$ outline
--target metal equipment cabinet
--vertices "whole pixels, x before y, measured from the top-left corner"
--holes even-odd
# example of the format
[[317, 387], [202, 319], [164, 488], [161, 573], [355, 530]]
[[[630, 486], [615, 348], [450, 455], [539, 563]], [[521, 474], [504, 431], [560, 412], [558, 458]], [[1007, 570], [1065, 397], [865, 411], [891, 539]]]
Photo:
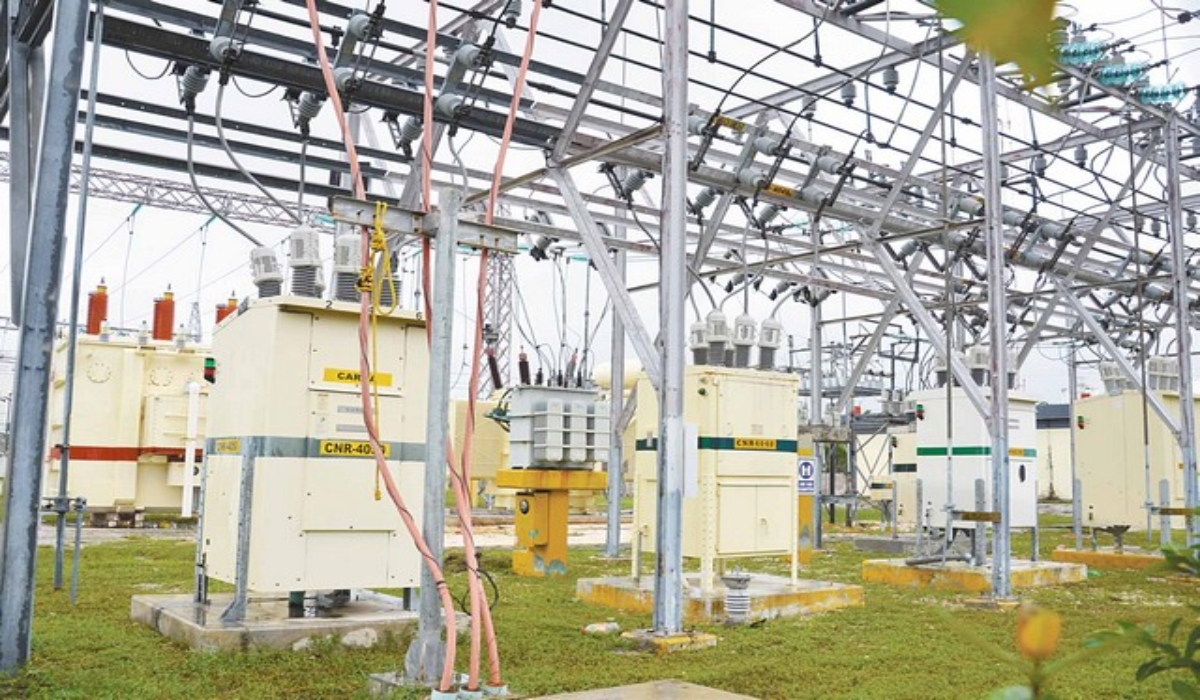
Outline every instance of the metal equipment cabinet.
[[[700, 560], [702, 589], [711, 590], [721, 560], [739, 557], [794, 554], [797, 537], [797, 376], [756, 370], [706, 366], [689, 366], [685, 375], [685, 413], [688, 447], [684, 468], [683, 529], [682, 555]], [[658, 406], [653, 386], [643, 376], [637, 388], [637, 410], [631, 427], [636, 436], [634, 547], [653, 552], [656, 524]]]
[[[985, 487], [985, 512], [992, 509], [991, 445], [987, 425], [961, 388], [953, 387], [950, 402], [943, 387], [911, 393], [908, 398], [917, 405], [916, 443], [917, 475], [922, 482], [928, 524], [935, 527], [944, 526], [948, 467], [953, 470], [953, 505], [956, 511], [976, 511], [975, 480], [983, 480]], [[1010, 391], [1008, 395], [1009, 415], [1008, 438], [1009, 454], [1010, 527], [1035, 527], [1037, 520], [1036, 401]], [[947, 414], [952, 414], [952, 439], [947, 434]], [[975, 522], [955, 521], [955, 527], [973, 527]], [[990, 393], [990, 389], [984, 386], [979, 389], [986, 398]]]
[[[364, 431], [359, 380], [358, 305], [299, 297], [275, 297], [256, 300], [217, 327], [213, 350], [218, 372], [211, 395], [203, 519], [203, 552], [208, 576], [232, 583], [237, 577], [239, 522], [249, 523], [247, 589], [258, 592], [416, 586], [421, 562], [388, 496], [377, 496], [376, 468]], [[398, 310], [379, 319], [374, 384], [378, 391], [380, 438], [386, 449], [388, 466], [417, 522], [421, 521], [428, 357], [423, 321], [410, 312]], [[242, 476], [251, 473], [249, 507], [242, 511]]]
[[[1165, 481], [1169, 487], [1171, 508], [1184, 507], [1184, 478], [1181, 452], [1177, 441], [1168, 428], [1149, 406], [1144, 409], [1148, 412], [1149, 472], [1143, 447], [1143, 406], [1140, 392], [1127, 390], [1117, 395], [1101, 395], [1078, 400], [1074, 411], [1083, 428], [1077, 430], [1075, 442], [1077, 477], [1081, 482], [1083, 521], [1085, 526], [1127, 525], [1139, 530], [1145, 529], [1147, 521], [1147, 501], [1160, 507], [1160, 482]], [[1170, 415], [1179, 416], [1179, 394], [1170, 392], [1155, 392]]]

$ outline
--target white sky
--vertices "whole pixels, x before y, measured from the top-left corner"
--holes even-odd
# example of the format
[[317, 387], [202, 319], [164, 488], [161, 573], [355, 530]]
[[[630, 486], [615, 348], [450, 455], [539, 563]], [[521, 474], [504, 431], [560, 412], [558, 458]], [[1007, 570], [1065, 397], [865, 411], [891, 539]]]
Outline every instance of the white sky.
[[[248, 261], [249, 244], [217, 220], [205, 228], [209, 216], [159, 210], [148, 204], [128, 223], [134, 205], [92, 198], [89, 204], [83, 295], [104, 278], [110, 290], [110, 323], [133, 329], [150, 319], [152, 299], [170, 286], [176, 293], [177, 323], [186, 323], [192, 302], [198, 302], [206, 338], [211, 329], [214, 307], [232, 292], [239, 298], [252, 294]], [[575, 248], [568, 248], [557, 262], [536, 262], [524, 253], [518, 259], [519, 289], [526, 304], [516, 306], [513, 348], [539, 343], [547, 355], [582, 348], [586, 313], [595, 327], [604, 307], [603, 286]], [[1096, 39], [1112, 28], [1121, 36], [1144, 35], [1135, 43], [1155, 61], [1166, 53], [1177, 57], [1200, 47], [1196, 24], [1168, 26], [1165, 50], [1160, 22], [1164, 17], [1148, 1], [1076, 0], [1064, 13], [1078, 21], [1104, 23], [1129, 19], [1115, 27], [1102, 24]], [[812, 28], [809, 19], [766, 0], [728, 2], [718, 3], [718, 23], [774, 43], [789, 43]], [[156, 59], [106, 49], [103, 57], [101, 90], [174, 106], [174, 80], [147, 81], [131, 70], [130, 60], [145, 74], [157, 74], [165, 65]], [[1030, 357], [1022, 376], [1027, 391], [1043, 401], [1065, 401], [1065, 368], [1058, 348], [1044, 348]], [[473, 323], [476, 260], [461, 255], [458, 263], [456, 393], [465, 393], [467, 356], [462, 349]], [[277, 93], [255, 100], [231, 90], [226, 97], [226, 117], [291, 130], [287, 108]], [[600, 30], [554, 8], [594, 11], [594, 0], [559, 2], [543, 13], [543, 30], [593, 45]], [[828, 63], [844, 67], [875, 57], [880, 49], [867, 41], [824, 41], [820, 47]], [[583, 72], [587, 53], [543, 38], [535, 49], [534, 58]], [[775, 56], [763, 68], [791, 84], [818, 77], [821, 70], [790, 56]], [[789, 301], [778, 314], [797, 347], [806, 347], [809, 326], [806, 307]], [[605, 78], [657, 94], [656, 75], [611, 61]], [[1171, 78], [1192, 85], [1200, 84], [1200, 62], [1195, 52], [1154, 73], [1154, 83]], [[764, 48], [718, 35], [720, 58], [745, 67], [765, 54]], [[101, 131], [98, 142], [152, 150], [183, 158], [184, 146]], [[476, 136], [462, 149], [469, 168], [490, 171], [497, 147], [489, 138]], [[825, 317], [877, 312], [880, 303], [838, 294], [826, 303]], [[519, 148], [511, 151], [504, 173], [512, 176], [543, 165], [542, 154]], [[692, 59], [692, 74], [716, 85], [728, 85], [738, 72]], [[652, 37], [657, 33], [654, 9], [637, 2], [627, 25]], [[8, 235], [0, 237], [0, 315], [9, 311]], [[422, 26], [426, 3], [389, 3], [388, 16]], [[630, 285], [651, 282], [657, 277], [654, 260], [630, 256]], [[1007, 104], [1002, 108], [1003, 127], [1028, 137], [1026, 111]], [[606, 192], [607, 182], [590, 165], [574, 169], [581, 190]], [[269, 245], [284, 240], [290, 223], [275, 226], [240, 224]], [[652, 290], [635, 296], [648, 328], [657, 328], [657, 295]], [[935, 71], [926, 66], [913, 94], [927, 103], [936, 99]], [[608, 359], [609, 313], [591, 344], [598, 362]], [[779, 85], [748, 77], [738, 91], [762, 97], [778, 90]], [[618, 50], [656, 64], [653, 45], [633, 40]], [[296, 167], [244, 157], [251, 169], [294, 176]], [[712, 110], [721, 96], [713, 90], [695, 88], [690, 100], [704, 110]], [[893, 29], [908, 42], [924, 39], [927, 29], [896, 20]], [[336, 137], [331, 109], [326, 105], [313, 130], [323, 136]], [[774, 306], [763, 295], [752, 295], [750, 313], [761, 321]], [[960, 112], [978, 116], [976, 91], [961, 90]], [[1043, 142], [1065, 133], [1065, 129], [1042, 118], [1038, 124]], [[216, 88], [214, 79], [200, 99], [199, 112], [212, 115]], [[708, 31], [693, 24], [691, 41], [695, 50], [708, 51]], [[811, 139], [845, 150], [848, 138], [816, 132]], [[11, 357], [17, 344], [14, 333], [0, 333], [0, 356]], [[902, 154], [875, 149], [873, 157], [894, 167], [902, 164]], [[223, 153], [200, 148], [199, 161], [227, 166]], [[510, 46], [519, 51], [526, 39], [523, 30], [502, 30]], [[66, 319], [72, 251], [68, 250], [61, 318]], [[199, 0], [177, 3], [194, 11], [214, 14], [216, 6]], [[894, 113], [898, 105], [878, 91], [873, 96], [882, 113]], [[72, 195], [66, 230], [74, 238], [77, 199]], [[94, 160], [93, 167], [111, 170], [134, 170], [117, 162]], [[908, 91], [914, 66], [902, 67], [900, 93]], [[1095, 370], [1084, 370], [1081, 386], [1100, 387]], [[928, 113], [919, 109], [905, 122], [920, 130]], [[202, 180], [206, 185], [251, 192], [247, 185]], [[894, 11], [920, 9], [910, 0], [891, 0]], [[826, 341], [841, 342], [843, 328], [826, 328]], [[0, 186], [0, 212], [8, 211], [8, 185]], [[857, 322], [844, 328], [846, 337], [870, 330]], [[1123, 179], [1129, 165], [1113, 163], [1111, 176]], [[740, 311], [740, 297], [725, 305], [730, 319]], [[395, 179], [408, 174], [405, 165], [389, 164]], [[693, 3], [693, 13], [707, 17], [709, 3]], [[266, 86], [240, 81], [246, 92], [259, 93]], [[570, 105], [564, 98], [537, 94], [551, 104]], [[412, 292], [414, 277], [413, 270], [403, 278], [407, 294]], [[865, 125], [859, 114], [846, 115], [857, 130]], [[1200, 10], [1195, 0], [1175, 0], [1174, 4]], [[383, 148], [388, 149], [386, 129], [376, 126]], [[147, 173], [159, 178], [184, 179], [176, 173]], [[620, 114], [602, 109], [595, 113], [617, 121]], [[325, 237], [323, 254], [332, 255], [332, 239]], [[708, 300], [697, 292], [702, 314], [708, 310]], [[901, 133], [895, 143], [900, 147], [914, 135]], [[658, 179], [646, 187], [657, 201]], [[443, 145], [438, 158], [449, 161], [448, 145]], [[965, 127], [961, 139], [979, 139]], [[797, 48], [811, 54], [811, 39]], [[826, 117], [836, 108], [825, 103]], [[583, 300], [590, 284], [589, 306]]]

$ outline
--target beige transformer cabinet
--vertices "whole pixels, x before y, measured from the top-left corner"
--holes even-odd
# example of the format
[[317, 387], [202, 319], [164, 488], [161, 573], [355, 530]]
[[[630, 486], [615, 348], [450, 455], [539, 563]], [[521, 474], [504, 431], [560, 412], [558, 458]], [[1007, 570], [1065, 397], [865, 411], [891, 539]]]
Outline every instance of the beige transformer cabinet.
[[[684, 382], [685, 419], [689, 448], [684, 470], [682, 556], [700, 560], [702, 588], [710, 591], [725, 559], [795, 553], [798, 534], [797, 495], [797, 375], [711, 366], [688, 366]], [[656, 522], [658, 409], [656, 394], [648, 379], [642, 376], [637, 389], [638, 404], [632, 424], [636, 439], [634, 467], [635, 500], [634, 547], [643, 551], [654, 551]]]
[[[203, 445], [209, 384], [202, 380], [206, 348], [140, 338], [80, 334], [77, 345], [71, 435], [72, 446], [67, 493], [86, 498], [90, 510], [101, 512], [127, 508], [179, 513], [183, 503], [187, 434], [190, 413], [194, 412], [198, 435], [197, 448]], [[54, 345], [48, 435], [49, 449], [43, 482], [45, 496], [57, 495], [66, 386], [68, 341], [62, 338]], [[195, 400], [189, 400], [189, 384], [194, 384]], [[194, 464], [199, 465], [198, 448], [193, 453]]]
[[[1128, 525], [1140, 531], [1146, 527], [1146, 477], [1143, 444], [1142, 397], [1138, 391], [1125, 391], [1117, 395], [1095, 396], [1078, 400], [1074, 411], [1084, 426], [1076, 433], [1076, 467], [1080, 485], [1084, 526]], [[1150, 451], [1150, 498], [1156, 506], [1161, 505], [1159, 497], [1160, 481], [1164, 480], [1170, 485], [1170, 507], [1184, 507], [1184, 478], [1180, 449], [1173, 435], [1151, 407], [1147, 407]], [[1170, 392], [1155, 392], [1168, 412], [1175, 416], [1179, 416], [1179, 394]], [[1156, 527], [1159, 519], [1155, 515], [1152, 523]]]
[[[235, 582], [239, 518], [250, 518], [247, 588], [255, 592], [415, 586], [418, 581], [421, 561], [387, 493], [377, 497], [376, 468], [364, 429], [359, 379], [358, 305], [348, 303], [296, 297], [275, 297], [256, 300], [217, 327], [213, 344], [218, 373], [211, 397], [202, 543], [207, 576], [227, 582]], [[380, 438], [387, 450], [387, 465], [417, 523], [421, 522], [428, 362], [424, 322], [410, 312], [398, 310], [378, 319], [377, 358], [373, 381], [378, 391]], [[254, 462], [250, 513], [239, 512], [241, 477], [251, 454]]]

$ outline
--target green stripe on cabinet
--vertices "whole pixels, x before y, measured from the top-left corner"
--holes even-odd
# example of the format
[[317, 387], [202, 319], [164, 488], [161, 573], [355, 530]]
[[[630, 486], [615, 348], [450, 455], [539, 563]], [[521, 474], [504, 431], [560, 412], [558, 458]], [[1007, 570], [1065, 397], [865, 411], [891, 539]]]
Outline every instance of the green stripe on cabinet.
[[[991, 446], [955, 446], [952, 451], [953, 456], [987, 456], [991, 454]], [[937, 457], [947, 456], [949, 450], [945, 447], [918, 447], [916, 451], [918, 456]], [[1032, 458], [1036, 457], [1036, 449], [1018, 448], [1010, 448], [1009, 457]]]
[[[786, 439], [746, 438], [700, 436], [697, 441], [697, 446], [699, 450], [785, 453], [796, 454], [798, 447], [798, 441]], [[657, 451], [658, 438], [649, 438], [636, 440], [636, 451]]]

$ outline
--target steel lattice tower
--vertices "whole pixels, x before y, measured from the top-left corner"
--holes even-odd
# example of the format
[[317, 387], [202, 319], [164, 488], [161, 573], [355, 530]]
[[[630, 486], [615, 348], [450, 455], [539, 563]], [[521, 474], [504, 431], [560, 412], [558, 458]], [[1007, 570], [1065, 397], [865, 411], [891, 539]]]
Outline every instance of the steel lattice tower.
[[[506, 378], [510, 367], [510, 361], [512, 314], [512, 295], [514, 280], [514, 256], [504, 255], [493, 255], [488, 258], [488, 265], [484, 305], [485, 339], [485, 347], [493, 351], [502, 379]], [[486, 362], [481, 367], [479, 397], [486, 397], [497, 388], [493, 386], [490, 372]]]

